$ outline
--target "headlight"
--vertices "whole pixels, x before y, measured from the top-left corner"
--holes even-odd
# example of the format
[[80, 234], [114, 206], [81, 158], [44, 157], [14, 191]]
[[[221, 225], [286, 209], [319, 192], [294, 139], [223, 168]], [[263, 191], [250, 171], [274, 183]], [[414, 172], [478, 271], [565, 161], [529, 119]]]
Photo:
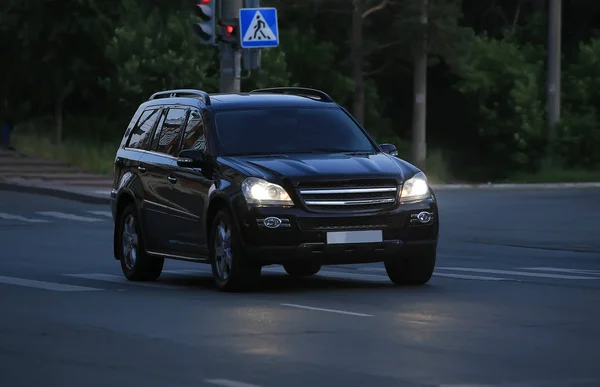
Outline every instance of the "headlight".
[[289, 206], [293, 205], [293, 202], [285, 189], [280, 186], [258, 178], [251, 177], [243, 181], [242, 186], [242, 191], [248, 203], [273, 206]]
[[403, 187], [401, 193], [401, 201], [411, 201], [423, 199], [430, 197], [431, 195], [429, 188], [427, 179], [424, 173], [420, 172], [415, 175], [415, 176], [408, 180], [404, 182]]

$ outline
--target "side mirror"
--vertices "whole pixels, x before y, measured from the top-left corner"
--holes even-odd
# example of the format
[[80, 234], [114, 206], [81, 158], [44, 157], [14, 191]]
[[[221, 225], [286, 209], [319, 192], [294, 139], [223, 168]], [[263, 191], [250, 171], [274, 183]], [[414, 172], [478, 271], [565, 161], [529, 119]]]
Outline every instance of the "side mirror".
[[189, 149], [188, 150], [184, 150], [179, 153], [177, 160], [177, 165], [181, 167], [194, 168], [202, 167], [204, 163], [205, 159], [204, 155], [201, 150]]
[[398, 156], [398, 152], [396, 146], [392, 144], [380, 144], [380, 148], [381, 148], [383, 152], [389, 154], [393, 156]]

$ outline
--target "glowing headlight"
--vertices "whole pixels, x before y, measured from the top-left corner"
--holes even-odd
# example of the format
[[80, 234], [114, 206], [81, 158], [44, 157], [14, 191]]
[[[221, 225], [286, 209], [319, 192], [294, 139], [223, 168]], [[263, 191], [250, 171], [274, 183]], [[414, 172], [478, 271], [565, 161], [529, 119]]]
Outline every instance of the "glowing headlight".
[[413, 177], [405, 182], [404, 182], [401, 194], [401, 201], [411, 201], [423, 199], [430, 197], [431, 195], [429, 188], [427, 179], [424, 173], [420, 172]]
[[242, 191], [248, 203], [261, 205], [280, 206], [290, 206], [294, 204], [287, 192], [280, 186], [258, 178], [246, 178], [242, 184]]

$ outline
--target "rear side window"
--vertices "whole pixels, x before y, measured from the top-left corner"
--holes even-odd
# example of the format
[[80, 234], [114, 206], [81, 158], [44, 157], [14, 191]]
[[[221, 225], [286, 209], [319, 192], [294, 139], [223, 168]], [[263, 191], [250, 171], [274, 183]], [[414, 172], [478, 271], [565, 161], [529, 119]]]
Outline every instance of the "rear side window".
[[204, 123], [202, 115], [198, 110], [195, 109], [191, 111], [186, 127], [182, 143], [182, 150], [191, 149], [206, 151], [206, 144]]
[[158, 145], [156, 151], [162, 153], [168, 154], [176, 156], [179, 150], [179, 143], [182, 127], [187, 113], [187, 109], [175, 108], [168, 109], [169, 110], [161, 130]]
[[127, 145], [127, 147], [137, 149], [147, 149], [150, 139], [150, 134], [159, 115], [159, 109], [148, 109], [143, 112], [140, 117], [137, 124], [133, 128], [131, 136]]

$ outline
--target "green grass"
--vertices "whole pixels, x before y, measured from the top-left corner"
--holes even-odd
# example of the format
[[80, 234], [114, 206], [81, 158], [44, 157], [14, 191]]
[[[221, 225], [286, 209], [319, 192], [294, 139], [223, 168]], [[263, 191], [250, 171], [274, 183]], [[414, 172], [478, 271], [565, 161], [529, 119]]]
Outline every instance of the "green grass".
[[534, 183], [569, 183], [592, 182], [600, 182], [600, 170], [593, 171], [579, 170], [573, 170], [557, 168], [550, 168], [548, 169], [544, 169], [534, 174], [517, 174], [508, 179], [504, 183]]
[[[28, 132], [15, 133], [13, 137], [13, 144], [18, 151], [31, 156], [54, 159], [79, 167], [93, 173], [112, 175], [115, 154], [118, 146], [118, 139], [112, 143], [99, 143], [88, 141], [81, 141], [67, 140], [58, 145], [54, 144], [49, 137]], [[543, 170], [535, 174], [518, 174], [500, 183], [564, 183], [587, 182], [600, 182], [600, 171], [569, 170], [556, 168]], [[445, 163], [441, 152], [436, 150], [429, 153], [427, 160], [426, 174], [432, 184], [446, 184], [455, 182]]]
[[49, 137], [30, 133], [14, 133], [12, 140], [13, 146], [20, 152], [33, 157], [47, 158], [61, 161], [71, 165], [80, 167], [90, 172], [100, 174], [112, 175], [114, 160], [118, 144], [118, 140], [114, 143], [98, 143], [68, 140], [65, 141], [61, 144], [54, 144]]

